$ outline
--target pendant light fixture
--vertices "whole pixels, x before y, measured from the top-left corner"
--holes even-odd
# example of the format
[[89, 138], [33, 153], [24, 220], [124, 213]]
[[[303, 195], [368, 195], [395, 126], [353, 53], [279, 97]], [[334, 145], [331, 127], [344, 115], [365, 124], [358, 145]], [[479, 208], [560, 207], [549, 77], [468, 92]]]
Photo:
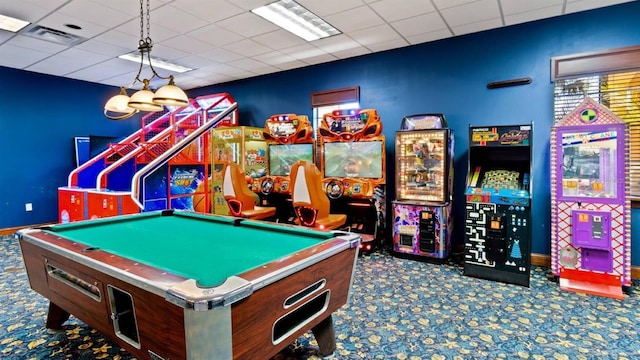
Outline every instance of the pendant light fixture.
[[[105, 105], [104, 109], [104, 113], [107, 118], [114, 120], [121, 120], [129, 118], [139, 111], [155, 112], [163, 110], [163, 105], [174, 106], [184, 106], [188, 104], [188, 98], [184, 91], [175, 85], [173, 74], [167, 77], [160, 76], [155, 70], [151, 61], [151, 53], [153, 42], [150, 37], [150, 0], [144, 0], [140, 0], [140, 38], [138, 46], [140, 65], [136, 76], [131, 84], [142, 83], [144, 88], [138, 91], [129, 97], [126, 91], [125, 87], [121, 87], [120, 93], [109, 99]], [[157, 90], [154, 94], [149, 88], [149, 83], [156, 77], [162, 79], [169, 79], [168, 84]], [[144, 63], [147, 63], [152, 72], [149, 78], [141, 79], [140, 77]], [[145, 2], [146, 1], [146, 19], [144, 7]]]

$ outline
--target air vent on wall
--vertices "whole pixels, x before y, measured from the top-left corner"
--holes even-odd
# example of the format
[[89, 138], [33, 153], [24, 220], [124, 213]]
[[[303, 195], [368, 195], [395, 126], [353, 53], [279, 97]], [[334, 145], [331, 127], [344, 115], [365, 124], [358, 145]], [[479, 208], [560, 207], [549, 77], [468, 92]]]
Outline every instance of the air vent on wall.
[[86, 38], [64, 32], [64, 31], [54, 29], [38, 25], [33, 25], [24, 30], [22, 34], [38, 39], [56, 43], [69, 46], [73, 46], [81, 43], [87, 40]]

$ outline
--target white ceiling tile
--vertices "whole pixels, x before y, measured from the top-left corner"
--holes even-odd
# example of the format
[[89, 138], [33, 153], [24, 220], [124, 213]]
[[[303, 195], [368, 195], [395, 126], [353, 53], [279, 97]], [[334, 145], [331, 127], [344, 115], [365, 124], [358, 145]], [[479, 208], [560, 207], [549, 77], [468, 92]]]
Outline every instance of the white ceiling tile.
[[393, 40], [375, 43], [366, 46], [370, 49], [374, 52], [380, 52], [393, 49], [404, 47], [410, 45], [410, 43], [406, 42], [408, 41], [401, 38], [399, 39]]
[[102, 3], [93, 2], [89, 0], [73, 0], [61, 7], [57, 12], [73, 17], [77, 17], [78, 14], [82, 14], [82, 20], [103, 26], [109, 28], [119, 25], [131, 20], [132, 16], [137, 16], [137, 13], [127, 14], [107, 6], [102, 5]]
[[536, 10], [549, 7], [563, 6], [565, 0], [539, 0], [533, 1], [511, 0], [500, 0], [502, 11], [505, 16], [510, 15]]
[[303, 59], [319, 56], [326, 55], [326, 53], [320, 49], [317, 48], [309, 44], [305, 44], [283, 49], [280, 51], [291, 56], [299, 60], [305, 60]]
[[361, 44], [366, 46], [398, 40], [402, 40], [402, 38], [397, 31], [387, 24], [376, 26], [368, 29], [356, 31], [349, 33], [349, 36]]
[[275, 66], [282, 70], [287, 70], [299, 68], [300, 68], [308, 65], [302, 61], [296, 60], [279, 64]]
[[39, 51], [50, 54], [54, 54], [62, 51], [68, 49], [68, 46], [27, 36], [18, 34], [18, 35], [7, 41], [6, 44], [13, 45], [29, 49], [36, 49]]
[[170, 39], [162, 41], [161, 44], [168, 46], [172, 48], [180, 50], [186, 53], [193, 53], [195, 49], [207, 49], [213, 47], [212, 45], [189, 36], [184, 35], [180, 35]]
[[162, 44], [154, 44], [152, 51], [152, 56], [164, 59], [165, 60], [173, 61], [173, 60], [185, 57], [190, 53], [185, 51], [184, 51]]
[[[270, 22], [250, 12], [246, 12], [224, 20], [217, 22], [217, 25], [230, 31], [248, 38], [253, 36], [262, 34], [279, 29], [279, 28]], [[247, 26], [250, 22], [251, 26]]]
[[228, 1], [220, 0], [213, 1], [191, 0], [178, 0], [172, 5], [179, 7], [186, 12], [190, 13], [192, 15], [205, 20], [208, 22], [216, 22], [245, 12], [245, 10]]
[[192, 15], [179, 8], [170, 5], [166, 5], [151, 11], [152, 24], [156, 22], [169, 29], [170, 29], [179, 34], [183, 34], [208, 25], [206, 21], [198, 17]]
[[504, 16], [505, 25], [511, 25], [533, 21], [543, 18], [548, 18], [561, 15], [562, 11], [562, 6], [561, 5], [548, 7], [543, 8]]
[[273, 50], [255, 41], [249, 39], [245, 39], [225, 46], [223, 48], [238, 54], [246, 56], [252, 56], [265, 53]]
[[255, 59], [265, 64], [272, 65], [278, 65], [290, 62], [296, 61], [296, 59], [291, 56], [278, 51], [272, 51], [270, 52], [254, 56], [254, 60]]
[[325, 63], [337, 60], [337, 59], [338, 58], [333, 55], [329, 54], [326, 54], [322, 55], [310, 57], [303, 59], [304, 62], [310, 65]]
[[47, 3], [37, 4], [23, 1], [11, 0], [5, 0], [0, 3], [0, 13], [9, 16], [33, 23], [38, 21], [50, 13], [51, 9], [45, 5]]
[[402, 36], [407, 37], [420, 34], [446, 29], [447, 26], [438, 13], [429, 13], [391, 23], [392, 27], [402, 35]]
[[[245, 10], [251, 10], [270, 3], [274, 2], [274, 0], [226, 0], [226, 2], [232, 3], [236, 6], [241, 8]], [[215, 2], [225, 2], [225, 1], [218, 0]]]
[[455, 27], [451, 27], [455, 35], [462, 35], [486, 30], [500, 27], [502, 23], [501, 18], [494, 18], [496, 19], [491, 19], [477, 22], [463, 25]]
[[[435, 5], [438, 9], [445, 9], [462, 5], [484, 1], [482, 0], [432, 0]], [[524, 1], [526, 0], [521, 0]]]
[[218, 64], [219, 62], [211, 59], [196, 55], [190, 55], [180, 58], [175, 61], [181, 64], [181, 65], [189, 67], [195, 69], [206, 67], [211, 65]]
[[436, 10], [430, 2], [424, 1], [408, 1], [386, 0], [380, 1], [370, 5], [380, 16], [388, 22], [392, 22], [423, 14], [434, 12]]
[[0, 54], [4, 54], [0, 58], [0, 65], [13, 68], [24, 69], [30, 65], [42, 60], [50, 56], [48, 53], [33, 49], [29, 49], [6, 44], [4, 45], [0, 45]]
[[217, 48], [208, 50], [197, 53], [200, 56], [209, 59], [213, 60], [220, 63], [224, 63], [242, 58], [242, 56], [236, 53], [220, 48]]
[[[111, 57], [116, 57], [130, 52], [135, 50], [135, 46], [130, 44], [122, 44], [123, 46], [115, 45], [103, 42], [96, 40], [88, 41], [75, 46], [75, 48], [100, 54], [105, 55]], [[131, 45], [129, 46], [124, 46], [125, 45]]]
[[384, 20], [381, 18], [372, 10], [367, 6], [362, 6], [355, 9], [348, 10], [343, 12], [327, 16], [324, 19], [343, 33], [369, 28], [378, 25], [383, 24]]
[[567, 14], [575, 12], [583, 11], [605, 6], [609, 6], [627, 2], [630, 0], [582, 0], [574, 1], [568, 0], [565, 13]]
[[279, 29], [271, 32], [255, 36], [252, 39], [272, 49], [277, 50], [294, 46], [306, 43], [305, 40], [283, 29]]
[[415, 35], [407, 37], [407, 41], [412, 45], [424, 43], [438, 40], [448, 38], [453, 36], [449, 29], [444, 29], [431, 32]]
[[243, 39], [243, 37], [237, 34], [212, 24], [187, 33], [186, 34], [191, 37], [218, 47], [226, 45], [239, 41]]
[[364, 5], [363, 0], [324, 0], [320, 1], [316, 0], [298, 0], [297, 2], [304, 7], [313, 13], [321, 17], [346, 11]]
[[61, 6], [65, 3], [69, 1], [67, 0], [23, 0], [19, 1], [15, 1], [15, 2], [23, 4], [29, 4], [44, 8], [50, 11], [60, 7]]
[[259, 61], [248, 58], [244, 58], [238, 60], [227, 63], [227, 65], [228, 65], [245, 70], [250, 71], [264, 67], [267, 65]]
[[455, 27], [466, 24], [474, 23], [490, 19], [500, 18], [500, 13], [497, 0], [480, 0], [451, 8], [443, 9], [441, 13], [449, 27]]
[[371, 53], [371, 50], [361, 46], [360, 46], [356, 48], [351, 48], [346, 50], [340, 51], [334, 51], [332, 54], [338, 58], [343, 59], [359, 56], [365, 55]]
[[360, 48], [361, 44], [346, 35], [342, 34], [334, 36], [317, 40], [313, 42], [314, 46], [323, 50], [328, 53], [338, 52], [347, 50]]

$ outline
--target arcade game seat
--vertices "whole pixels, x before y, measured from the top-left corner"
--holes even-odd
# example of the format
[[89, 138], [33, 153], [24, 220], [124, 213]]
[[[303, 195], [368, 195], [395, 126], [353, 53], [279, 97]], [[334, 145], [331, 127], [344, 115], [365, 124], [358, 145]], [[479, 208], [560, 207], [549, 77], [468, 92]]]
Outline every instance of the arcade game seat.
[[290, 176], [292, 180], [291, 189], [293, 207], [297, 218], [296, 222], [301, 225], [323, 230], [335, 229], [345, 224], [347, 218], [345, 214], [330, 214], [330, 202], [322, 187], [322, 175], [319, 169], [312, 163], [304, 161], [298, 161], [291, 167]]
[[276, 212], [276, 207], [263, 207], [255, 205], [256, 201], [256, 194], [251, 191], [247, 185], [244, 174], [240, 167], [235, 163], [229, 162], [224, 165], [223, 172], [223, 182], [222, 189], [223, 195], [229, 207], [231, 215], [239, 217], [254, 219], [264, 219], [274, 217]]

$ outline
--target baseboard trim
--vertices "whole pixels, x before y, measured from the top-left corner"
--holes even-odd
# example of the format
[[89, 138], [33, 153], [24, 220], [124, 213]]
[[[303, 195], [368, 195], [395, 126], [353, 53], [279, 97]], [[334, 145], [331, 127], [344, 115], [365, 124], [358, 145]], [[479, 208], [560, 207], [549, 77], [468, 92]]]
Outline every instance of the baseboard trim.
[[17, 227], [5, 228], [0, 228], [0, 236], [12, 235], [16, 232], [22, 229], [30, 228], [34, 227], [50, 225], [54, 224], [56, 223], [46, 223], [44, 224], [38, 224], [21, 226]]
[[[531, 253], [531, 264], [536, 266], [551, 267], [551, 260], [550, 255]], [[631, 279], [640, 279], [640, 266], [631, 266]]]

